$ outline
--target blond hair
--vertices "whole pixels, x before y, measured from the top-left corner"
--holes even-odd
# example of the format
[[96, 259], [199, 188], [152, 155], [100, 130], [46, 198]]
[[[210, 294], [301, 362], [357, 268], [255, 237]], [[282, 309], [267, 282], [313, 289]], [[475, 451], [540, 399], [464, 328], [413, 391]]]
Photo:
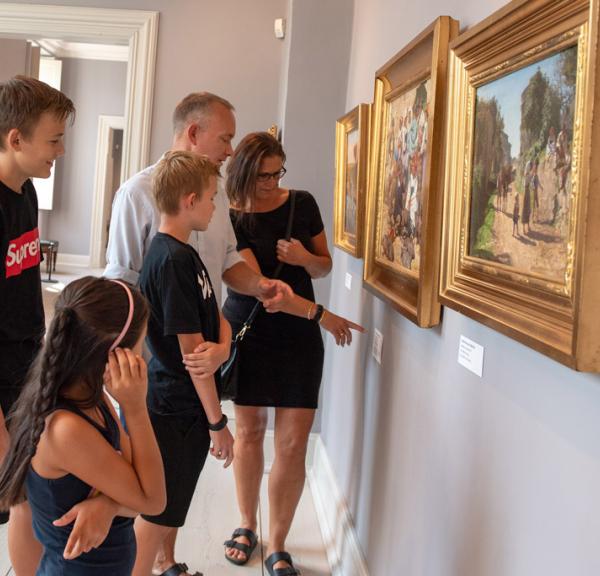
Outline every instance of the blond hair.
[[7, 81], [0, 83], [0, 150], [5, 150], [5, 140], [10, 130], [17, 128], [25, 138], [30, 137], [42, 114], [47, 112], [52, 114], [60, 121], [75, 117], [75, 108], [73, 102], [61, 92], [34, 78], [23, 76], [16, 76]]
[[179, 202], [182, 197], [193, 192], [199, 199], [210, 183], [210, 177], [220, 177], [219, 169], [206, 156], [199, 156], [187, 151], [171, 151], [166, 153], [158, 163], [154, 171], [152, 192], [159, 212], [170, 215], [176, 215], [179, 211]]
[[188, 95], [178, 103], [173, 114], [173, 128], [174, 134], [180, 135], [191, 122], [196, 122], [204, 129], [206, 125], [208, 118], [213, 114], [215, 105], [220, 105], [233, 112], [235, 110], [232, 104], [227, 100], [209, 92], [196, 92]]

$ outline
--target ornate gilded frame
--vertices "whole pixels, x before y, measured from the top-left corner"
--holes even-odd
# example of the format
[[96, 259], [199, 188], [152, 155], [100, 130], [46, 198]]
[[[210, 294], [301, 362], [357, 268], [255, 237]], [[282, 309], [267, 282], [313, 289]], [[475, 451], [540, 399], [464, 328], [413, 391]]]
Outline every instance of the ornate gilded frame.
[[[421, 327], [432, 327], [440, 322], [440, 305], [438, 299], [438, 281], [444, 176], [444, 133], [446, 108], [448, 51], [449, 42], [458, 35], [459, 25], [455, 19], [444, 16], [434, 21], [376, 73], [372, 123], [372, 154], [370, 164], [364, 275], [366, 287], [388, 301], [402, 314]], [[418, 243], [419, 262], [417, 271], [394, 263], [397, 256], [401, 235], [397, 233], [399, 216], [388, 216], [397, 204], [402, 207], [402, 202], [388, 199], [385, 203], [386, 172], [386, 144], [393, 141], [387, 133], [393, 103], [425, 83], [429, 82], [428, 104], [426, 159], [422, 166]], [[384, 240], [383, 226], [387, 226], [394, 235], [387, 248], [383, 248]], [[392, 251], [387, 263], [379, 251], [387, 250]], [[388, 215], [384, 224], [384, 209]]]
[[[600, 133], [596, 103], [600, 102], [598, 82], [598, 0], [515, 0], [451, 42], [450, 67], [451, 80], [448, 129], [442, 265], [440, 275], [440, 298], [443, 303], [577, 370], [596, 371], [600, 368], [600, 249], [600, 197], [597, 186], [600, 175]], [[541, 275], [471, 255], [468, 251], [470, 197], [474, 148], [475, 100], [476, 88], [546, 58], [577, 44], [576, 82], [571, 160], [571, 192], [567, 194], [570, 204], [564, 275], [560, 281]]]
[[[334, 244], [356, 258], [361, 258], [363, 253], [363, 239], [364, 217], [367, 189], [367, 180], [369, 153], [369, 135], [371, 106], [367, 104], [361, 104], [336, 121], [336, 179], [334, 193]], [[358, 152], [356, 174], [356, 213], [355, 234], [345, 228], [346, 218], [347, 184], [348, 175], [347, 164], [349, 134], [357, 132]]]

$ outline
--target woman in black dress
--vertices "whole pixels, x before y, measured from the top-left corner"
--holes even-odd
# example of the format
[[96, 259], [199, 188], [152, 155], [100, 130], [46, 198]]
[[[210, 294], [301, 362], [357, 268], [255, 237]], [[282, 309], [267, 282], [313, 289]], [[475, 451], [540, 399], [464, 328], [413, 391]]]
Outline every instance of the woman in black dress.
[[[240, 527], [226, 543], [226, 558], [236, 564], [246, 564], [256, 544], [257, 509], [261, 481], [264, 471], [263, 441], [267, 422], [267, 406], [275, 407], [275, 457], [269, 478], [270, 532], [266, 564], [270, 574], [293, 574], [291, 558], [285, 552], [285, 541], [304, 486], [306, 448], [317, 405], [323, 365], [323, 345], [320, 326], [332, 333], [338, 345], [350, 344], [352, 338], [351, 329], [363, 329], [314, 303], [312, 279], [326, 276], [330, 272], [332, 264], [319, 208], [311, 194], [304, 191], [295, 191], [295, 208], [290, 242], [284, 239], [290, 212], [291, 192], [279, 186], [279, 180], [285, 173], [285, 154], [279, 142], [267, 133], [253, 133], [246, 136], [237, 147], [228, 166], [227, 190], [232, 206], [231, 215], [240, 254], [252, 268], [268, 277], [272, 276], [279, 263], [284, 262], [280, 278], [291, 286], [295, 294], [285, 304], [281, 313], [260, 312], [241, 344], [239, 388], [235, 402], [236, 428], [234, 468], [241, 519]], [[256, 301], [229, 289], [223, 311], [235, 334], [248, 316]]]

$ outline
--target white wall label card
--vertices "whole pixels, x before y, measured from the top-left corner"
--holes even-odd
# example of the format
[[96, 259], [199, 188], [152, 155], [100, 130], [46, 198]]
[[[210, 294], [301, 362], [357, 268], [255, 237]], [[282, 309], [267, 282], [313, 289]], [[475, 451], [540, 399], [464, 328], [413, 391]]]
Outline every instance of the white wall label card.
[[345, 276], [345, 287], [349, 290], [351, 290], [352, 282], [352, 276], [350, 273], [346, 273]]
[[462, 335], [460, 337], [458, 355], [458, 363], [466, 368], [480, 377], [482, 377], [483, 365], [484, 347]]
[[374, 334], [372, 348], [372, 355], [377, 363], [381, 365], [382, 359], [383, 337], [382, 333], [379, 330], [375, 329]]

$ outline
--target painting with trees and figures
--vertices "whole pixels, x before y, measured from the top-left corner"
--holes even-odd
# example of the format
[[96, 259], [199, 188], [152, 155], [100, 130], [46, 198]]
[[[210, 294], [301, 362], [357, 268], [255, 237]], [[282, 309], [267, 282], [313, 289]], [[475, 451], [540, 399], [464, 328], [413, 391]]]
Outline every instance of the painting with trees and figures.
[[476, 91], [475, 122], [471, 182], [471, 200], [468, 251], [469, 255], [513, 267], [517, 271], [543, 276], [558, 282], [564, 279], [567, 264], [571, 203], [571, 178], [573, 126], [574, 122], [577, 72], [577, 46], [572, 46], [478, 87]]

